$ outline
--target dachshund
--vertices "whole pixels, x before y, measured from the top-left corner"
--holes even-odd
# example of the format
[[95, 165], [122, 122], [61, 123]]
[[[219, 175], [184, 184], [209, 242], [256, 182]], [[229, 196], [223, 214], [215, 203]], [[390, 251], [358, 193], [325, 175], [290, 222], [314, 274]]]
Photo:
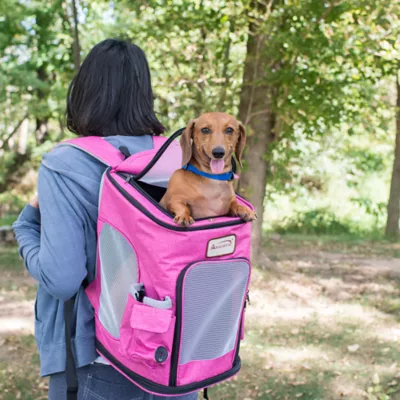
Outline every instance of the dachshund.
[[170, 180], [165, 194], [161, 200], [160, 205], [174, 215], [174, 221], [178, 224], [187, 227], [194, 223], [195, 219], [227, 215], [238, 217], [246, 221], [253, 221], [257, 215], [248, 207], [238, 203], [233, 186], [232, 158], [233, 152], [242, 167], [241, 159], [246, 141], [246, 132], [244, 126], [231, 115], [219, 112], [204, 113], [198, 118], [189, 122], [182, 135], [180, 141], [182, 152], [182, 169], [175, 171]]

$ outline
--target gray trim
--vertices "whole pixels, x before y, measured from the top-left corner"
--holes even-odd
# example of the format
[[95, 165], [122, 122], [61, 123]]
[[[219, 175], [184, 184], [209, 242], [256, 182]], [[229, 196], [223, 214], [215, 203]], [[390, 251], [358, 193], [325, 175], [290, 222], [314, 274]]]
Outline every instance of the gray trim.
[[76, 145], [72, 143], [60, 143], [58, 146], [58, 147], [67, 146], [73, 147], [78, 149], [91, 156], [99, 161], [103, 164], [107, 166], [111, 166], [103, 160], [87, 150], [82, 148], [82, 147]]
[[145, 296], [143, 299], [143, 303], [154, 308], [163, 309], [168, 309], [172, 308], [172, 301], [170, 297], [168, 296], [166, 296], [164, 300], [157, 300]]

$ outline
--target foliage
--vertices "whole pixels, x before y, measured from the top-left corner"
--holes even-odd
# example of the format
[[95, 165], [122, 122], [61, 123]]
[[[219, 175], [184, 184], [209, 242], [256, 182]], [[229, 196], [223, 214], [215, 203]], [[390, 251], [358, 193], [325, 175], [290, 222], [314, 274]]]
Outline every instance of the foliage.
[[[329, 220], [357, 224], [350, 231], [360, 230], [359, 223], [332, 207], [340, 180], [345, 178], [340, 187], [345, 189], [345, 209], [355, 211], [365, 219], [365, 229], [374, 230], [384, 219], [382, 204], [386, 202], [388, 178], [394, 128], [393, 91], [387, 89], [392, 87], [399, 51], [399, 2], [386, 0], [325, 1], [303, 0], [272, 1], [150, 0], [133, 1], [79, 0], [77, 4], [81, 51], [82, 57], [97, 42], [107, 37], [119, 37], [131, 39], [145, 50], [150, 64], [155, 91], [157, 113], [170, 132], [186, 124], [188, 120], [204, 111], [221, 110], [237, 114], [250, 24], [256, 24], [259, 32], [265, 35], [268, 64], [259, 66], [267, 71], [266, 84], [274, 88], [274, 107], [278, 117], [275, 134], [278, 139], [266, 157], [270, 162], [271, 170], [267, 185], [266, 209], [274, 208], [278, 199], [284, 198], [298, 208], [294, 218], [282, 212], [284, 221], [300, 221], [313, 210], [328, 210]], [[0, 182], [11, 182], [7, 187], [18, 191], [18, 179], [8, 179], [17, 152], [28, 153], [22, 163], [25, 169], [36, 168], [41, 154], [66, 135], [63, 120], [66, 90], [74, 73], [71, 1], [3, 0], [0, 5], [0, 173]], [[368, 179], [382, 180], [379, 194], [368, 193]], [[42, 141], [38, 127], [44, 124], [47, 128], [46, 137]], [[318, 198], [317, 204], [304, 204], [307, 197]], [[25, 117], [29, 122], [24, 129], [19, 127]]]
[[331, 234], [333, 235], [354, 233], [352, 224], [348, 221], [340, 221], [334, 213], [327, 209], [316, 209], [301, 213], [297, 213], [290, 218], [284, 218], [275, 229], [278, 233], [293, 233], [316, 234]]

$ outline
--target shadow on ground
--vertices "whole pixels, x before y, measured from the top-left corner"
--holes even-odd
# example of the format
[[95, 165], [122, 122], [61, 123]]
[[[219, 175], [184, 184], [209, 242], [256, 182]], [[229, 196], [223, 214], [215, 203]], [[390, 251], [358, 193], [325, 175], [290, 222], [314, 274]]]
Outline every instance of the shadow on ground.
[[[398, 245], [387, 243], [348, 243], [279, 237], [265, 247], [265, 262], [269, 270], [254, 270], [251, 288], [251, 303], [246, 312], [246, 335], [241, 352], [243, 363], [242, 371], [237, 377], [210, 390], [211, 400], [248, 400], [252, 399], [275, 400], [336, 400], [340, 399], [359, 400], [363, 399], [380, 400], [400, 399], [400, 265]], [[47, 381], [39, 378], [38, 361], [32, 330], [35, 284], [26, 274], [14, 248], [0, 251], [1, 282], [0, 287], [0, 341], [0, 400], [37, 400], [46, 398]]]

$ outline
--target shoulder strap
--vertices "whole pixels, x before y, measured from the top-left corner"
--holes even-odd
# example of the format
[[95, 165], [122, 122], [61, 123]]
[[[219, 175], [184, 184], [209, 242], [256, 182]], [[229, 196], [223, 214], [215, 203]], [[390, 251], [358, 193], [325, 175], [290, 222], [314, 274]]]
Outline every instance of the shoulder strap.
[[78, 392], [78, 380], [75, 361], [72, 349], [72, 337], [71, 339], [73, 313], [74, 309], [75, 300], [75, 296], [70, 299], [64, 303], [64, 313], [65, 333], [66, 355], [65, 377], [66, 377], [67, 390], [66, 399], [69, 400], [77, 400]]
[[119, 165], [125, 158], [124, 154], [109, 143], [102, 137], [92, 136], [84, 137], [67, 140], [62, 142], [57, 146], [71, 146], [79, 149], [85, 152], [98, 160], [104, 164], [108, 166], [115, 167]]

